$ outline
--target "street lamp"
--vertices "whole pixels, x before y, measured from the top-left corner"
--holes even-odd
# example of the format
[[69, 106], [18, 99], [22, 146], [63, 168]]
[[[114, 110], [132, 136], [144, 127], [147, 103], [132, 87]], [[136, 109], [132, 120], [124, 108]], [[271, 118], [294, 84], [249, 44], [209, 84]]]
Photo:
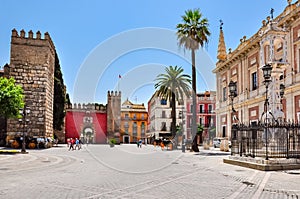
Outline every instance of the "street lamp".
[[233, 100], [235, 96], [236, 98], [237, 94], [237, 87], [236, 82], [234, 82], [231, 80], [228, 86], [229, 88], [230, 95], [229, 96], [231, 99], [231, 104], [233, 113], [234, 112], [236, 112], [233, 106]]
[[264, 79], [264, 82], [266, 89], [265, 101], [264, 106], [264, 114], [266, 114], [265, 117], [265, 127], [266, 145], [266, 160], [268, 160], [268, 111], [269, 113], [268, 108], [268, 88], [271, 81], [271, 77], [272, 67], [270, 64], [268, 64], [262, 67]]
[[280, 95], [282, 99], [283, 97], [285, 88], [284, 84], [280, 84]]
[[23, 128], [22, 143], [22, 148], [21, 152], [24, 153], [26, 153], [26, 149], [25, 145], [26, 147], [25, 136], [25, 130], [26, 122], [29, 122], [29, 119], [26, 119], [26, 116], [30, 113], [30, 109], [27, 109], [26, 105], [24, 105], [24, 108], [18, 112], [22, 115], [22, 119], [19, 119], [19, 122], [22, 123], [23, 123]]

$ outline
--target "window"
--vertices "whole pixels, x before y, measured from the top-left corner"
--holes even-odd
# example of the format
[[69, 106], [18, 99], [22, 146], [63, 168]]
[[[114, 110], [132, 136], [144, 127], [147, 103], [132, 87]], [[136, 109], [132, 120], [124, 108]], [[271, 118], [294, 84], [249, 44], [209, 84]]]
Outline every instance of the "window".
[[167, 130], [166, 126], [166, 122], [162, 122], [161, 125], [161, 131], [166, 131]]
[[124, 125], [125, 129], [127, 127], [128, 129], [129, 125], [128, 122], [125, 122]]
[[162, 111], [162, 118], [166, 118], [166, 114], [165, 111]]
[[143, 121], [141, 124], [141, 134], [143, 138], [145, 135], [145, 123]]
[[212, 113], [213, 111], [213, 106], [214, 105], [210, 104], [208, 106], [208, 113]]
[[146, 119], [145, 118], [144, 114], [142, 114], [141, 117], [142, 120]]
[[167, 100], [165, 99], [161, 99], [161, 105], [167, 105]]
[[184, 105], [184, 101], [181, 99], [179, 100], [178, 101], [178, 105]]
[[133, 120], [134, 120], [138, 119], [136, 118], [136, 114], [133, 114]]
[[298, 50], [298, 68], [299, 70], [297, 71], [300, 71], [300, 47]]
[[136, 135], [137, 133], [137, 123], [135, 121], [133, 124], [133, 134]]
[[255, 72], [253, 73], [252, 73], [251, 77], [252, 75], [252, 90], [256, 90], [258, 85], [257, 84], [257, 73]]
[[227, 99], [227, 88], [225, 86], [223, 89], [223, 101], [226, 101]]
[[204, 105], [202, 104], [200, 104], [199, 108], [199, 112], [202, 113], [204, 113]]
[[182, 119], [182, 115], [183, 117], [182, 112], [183, 111], [179, 111], [179, 117], [177, 118]]
[[127, 114], [125, 114], [125, 120], [128, 120], [129, 119], [129, 115]]
[[203, 123], [203, 118], [200, 117], [199, 120], [199, 124], [202, 125]]

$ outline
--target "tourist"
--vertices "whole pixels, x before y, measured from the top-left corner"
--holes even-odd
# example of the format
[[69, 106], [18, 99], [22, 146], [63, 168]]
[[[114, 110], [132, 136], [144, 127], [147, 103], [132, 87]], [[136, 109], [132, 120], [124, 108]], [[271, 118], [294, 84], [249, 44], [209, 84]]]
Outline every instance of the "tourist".
[[79, 146], [79, 142], [78, 138], [76, 138], [75, 143], [75, 151], [77, 147], [79, 151], [80, 150]]
[[74, 145], [74, 141], [73, 138], [70, 138], [69, 147], [69, 152], [71, 149], [74, 150], [74, 146], [72, 145]]
[[165, 145], [164, 144], [162, 140], [160, 144], [162, 150], [164, 150]]

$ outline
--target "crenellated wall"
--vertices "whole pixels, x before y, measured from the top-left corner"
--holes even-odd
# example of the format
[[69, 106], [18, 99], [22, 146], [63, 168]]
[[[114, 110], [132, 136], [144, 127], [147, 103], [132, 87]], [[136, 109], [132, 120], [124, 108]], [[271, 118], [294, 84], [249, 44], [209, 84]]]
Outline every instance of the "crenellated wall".
[[121, 114], [121, 92], [119, 91], [108, 91], [107, 96], [107, 133], [109, 138], [114, 137], [119, 137], [115, 134], [120, 132]]
[[[35, 35], [31, 30], [27, 33], [23, 30], [19, 32], [13, 28], [11, 38], [10, 63], [6, 70], [4, 75], [7, 77], [11, 77], [15, 78], [17, 84], [21, 85], [24, 89], [25, 101], [26, 105], [30, 112], [26, 118], [29, 120], [27, 130], [29, 136], [38, 136], [53, 137], [53, 108], [54, 86], [55, 49], [55, 47], [49, 34], [46, 32], [42, 38], [40, 31], [37, 31]], [[7, 132], [8, 136], [13, 136], [19, 132], [23, 132], [22, 126], [17, 119], [9, 119], [7, 126]]]
[[69, 109], [80, 111], [92, 110], [106, 112], [106, 105], [101, 104], [89, 103], [85, 104], [85, 103], [80, 104], [82, 103], [73, 103], [75, 104], [66, 105], [66, 108]]

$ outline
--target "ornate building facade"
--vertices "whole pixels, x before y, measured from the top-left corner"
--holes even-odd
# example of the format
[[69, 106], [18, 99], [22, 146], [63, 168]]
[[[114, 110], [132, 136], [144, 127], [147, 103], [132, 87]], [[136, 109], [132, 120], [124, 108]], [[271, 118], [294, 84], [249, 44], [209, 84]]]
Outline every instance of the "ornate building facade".
[[65, 125], [65, 136], [66, 140], [69, 138], [79, 138], [85, 143], [92, 143], [103, 144], [107, 143], [107, 111], [106, 106], [102, 105], [94, 104], [76, 104], [72, 105], [69, 105], [66, 110]]
[[[220, 33], [216, 68], [212, 71], [216, 74], [217, 88], [216, 103], [217, 125], [216, 132], [218, 137], [231, 137], [231, 124], [238, 123], [257, 123], [261, 121], [265, 113], [271, 113], [276, 118], [300, 122], [300, 72], [300, 5], [299, 0], [293, 4], [291, 0], [287, 0], [288, 5], [281, 14], [274, 18], [271, 10], [271, 16], [266, 17], [262, 22], [262, 26], [253, 36], [248, 39], [244, 36], [235, 50], [229, 49], [228, 54], [226, 51], [224, 35], [222, 25], [220, 29]], [[271, 66], [272, 71], [270, 81], [268, 84], [268, 92], [266, 92], [266, 84], [262, 69], [266, 65]], [[235, 94], [231, 99], [229, 96], [229, 82], [236, 83], [236, 89]], [[285, 89], [283, 97], [280, 92], [282, 85]], [[267, 101], [268, 106], [264, 106]]]
[[[205, 91], [207, 92], [199, 93], [197, 94], [196, 103], [197, 101], [196, 108], [197, 112], [196, 121], [197, 125], [201, 125], [203, 127], [203, 131], [202, 136], [198, 142], [202, 143], [203, 139], [212, 139], [214, 136], [214, 131], [216, 123], [215, 111], [216, 93], [215, 91]], [[187, 138], [191, 140], [191, 136], [192, 114], [192, 98], [188, 98], [186, 101], [186, 108], [187, 112], [186, 114]]]
[[[152, 96], [150, 100], [148, 102], [148, 132], [148, 136], [157, 139], [161, 139], [169, 137], [171, 137], [171, 125], [172, 121], [171, 114], [171, 108], [170, 101], [157, 96], [157, 92], [155, 92]], [[176, 101], [176, 124], [182, 126], [183, 132], [186, 135], [186, 131], [185, 118], [182, 117], [186, 114], [186, 107], [184, 101], [186, 100], [182, 100], [180, 101]]]
[[145, 141], [146, 137], [147, 123], [148, 117], [148, 113], [144, 105], [145, 104], [135, 104], [131, 102], [127, 99], [122, 105], [121, 110], [121, 119], [120, 138], [120, 142], [123, 143], [135, 143], [139, 140], [141, 139]]

